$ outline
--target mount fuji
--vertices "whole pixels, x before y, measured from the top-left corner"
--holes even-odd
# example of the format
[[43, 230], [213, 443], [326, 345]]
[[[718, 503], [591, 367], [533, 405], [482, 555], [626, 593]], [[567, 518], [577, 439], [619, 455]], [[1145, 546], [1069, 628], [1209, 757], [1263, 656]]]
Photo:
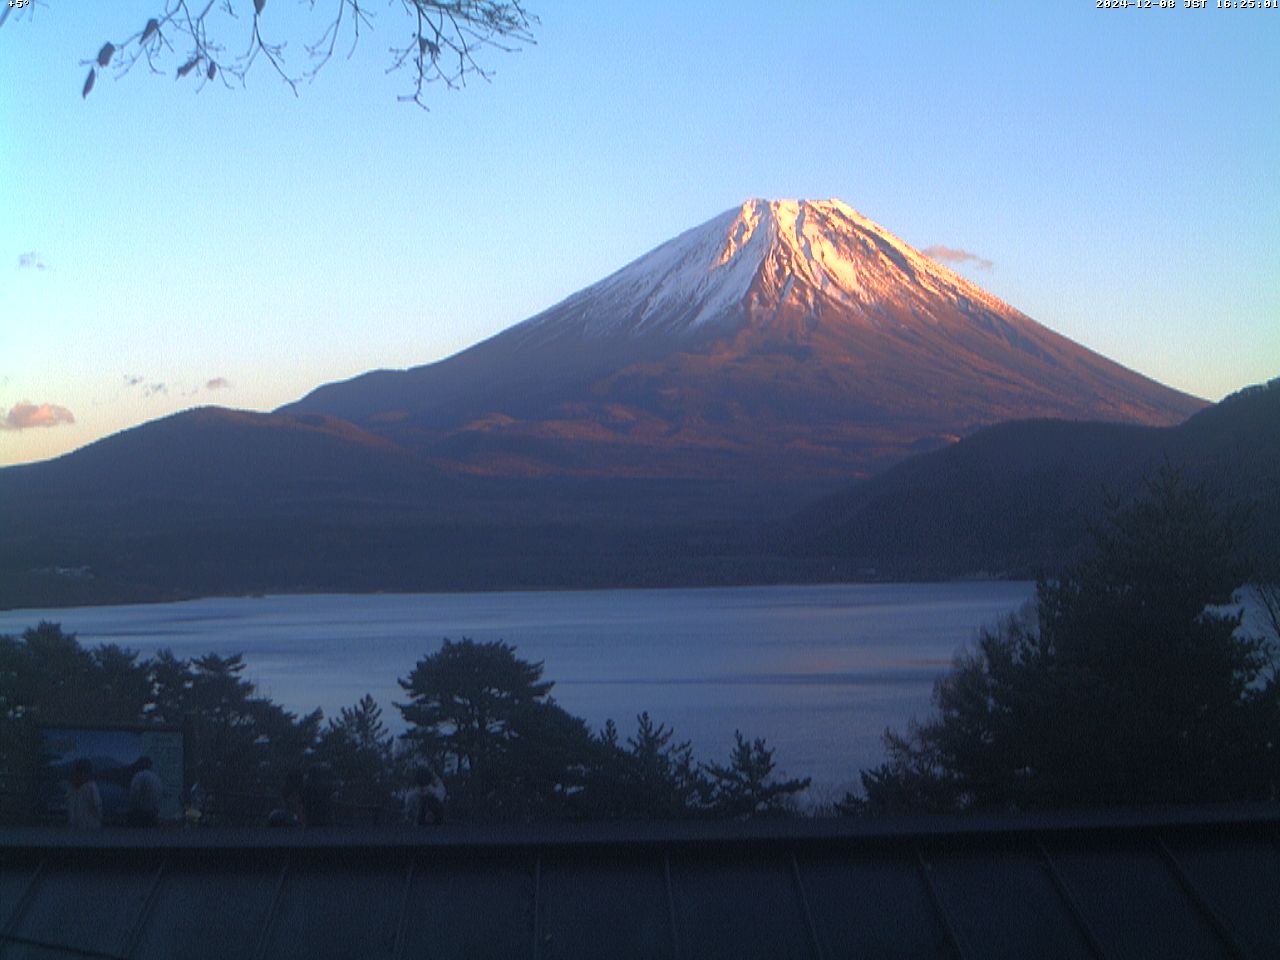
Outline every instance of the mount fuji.
[[1043, 417], [1166, 425], [1178, 423], [1206, 404], [1143, 377], [1049, 330], [917, 250], [840, 201], [751, 200], [663, 244], [611, 275], [543, 312], [441, 362], [399, 371], [377, 371], [319, 388], [278, 412], [320, 414], [347, 420], [450, 471], [483, 475], [676, 478], [835, 479], [869, 475], [917, 451], [943, 446], [992, 422]]
[[[1049, 545], [1068, 543], [1083, 527], [1081, 504], [1097, 478], [1129, 477], [1163, 453], [1205, 476], [1229, 461], [1244, 493], [1274, 490], [1273, 448], [1250, 401], [1207, 419], [1201, 401], [1151, 381], [1041, 326], [839, 202], [753, 200], [696, 227], [533, 318], [438, 363], [328, 384], [273, 414], [200, 407], [141, 425], [51, 461], [0, 469], [0, 606], [40, 607], [243, 593], [455, 590], [808, 582], [863, 576], [868, 569], [947, 578], [984, 570], [1027, 573]], [[1219, 455], [1205, 435], [1232, 435], [1230, 455]], [[1199, 428], [1248, 415], [1241, 431]]]

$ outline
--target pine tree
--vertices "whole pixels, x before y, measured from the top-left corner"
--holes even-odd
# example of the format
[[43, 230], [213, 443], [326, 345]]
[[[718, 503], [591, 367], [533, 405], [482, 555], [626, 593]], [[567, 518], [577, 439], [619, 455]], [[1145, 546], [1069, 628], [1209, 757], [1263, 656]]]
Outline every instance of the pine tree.
[[776, 781], [773, 776], [775, 766], [774, 751], [768, 748], [763, 739], [746, 740], [739, 731], [735, 731], [735, 746], [731, 752], [729, 765], [708, 764], [706, 768], [711, 784], [710, 808], [715, 814], [726, 817], [741, 818], [781, 815], [789, 811], [789, 800], [810, 786], [810, 778]]
[[1060, 577], [1039, 582], [1035, 612], [1011, 619], [980, 636], [976, 649], [961, 656], [935, 689], [936, 717], [901, 736], [888, 735], [889, 761], [862, 776], [868, 798], [861, 808], [898, 809], [914, 801], [931, 807], [1046, 806], [1226, 800], [1268, 797], [1278, 788], [1272, 740], [1280, 714], [1274, 645], [1241, 630], [1241, 614], [1227, 605], [1250, 576], [1242, 554], [1243, 526], [1239, 517], [1220, 514], [1203, 486], [1189, 484], [1167, 467], [1149, 481], [1145, 497], [1130, 504], [1115, 504], [1096, 530], [1093, 555]]

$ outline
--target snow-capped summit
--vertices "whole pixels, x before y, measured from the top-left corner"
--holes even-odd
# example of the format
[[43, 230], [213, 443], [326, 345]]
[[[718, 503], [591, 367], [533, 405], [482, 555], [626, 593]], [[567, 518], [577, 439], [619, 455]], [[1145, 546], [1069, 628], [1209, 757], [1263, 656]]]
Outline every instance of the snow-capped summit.
[[656, 333], [684, 335], [724, 331], [725, 326], [789, 304], [817, 312], [829, 303], [865, 312], [869, 321], [888, 304], [916, 306], [921, 320], [933, 319], [938, 301], [952, 308], [976, 304], [994, 311], [1016, 314], [1012, 309], [951, 270], [924, 255], [838, 199], [823, 201], [754, 199], [680, 235], [521, 325], [529, 333], [548, 326], [574, 327], [587, 336]]
[[840, 201], [750, 200], [669, 241], [543, 312], [444, 361], [402, 371], [379, 371], [319, 388], [286, 410], [331, 414], [419, 451], [448, 468], [493, 473], [722, 477], [847, 476], [865, 473], [1000, 420], [1046, 417], [1166, 424], [1179, 422], [1204, 404], [1135, 373], [1047, 329], [909, 245]]

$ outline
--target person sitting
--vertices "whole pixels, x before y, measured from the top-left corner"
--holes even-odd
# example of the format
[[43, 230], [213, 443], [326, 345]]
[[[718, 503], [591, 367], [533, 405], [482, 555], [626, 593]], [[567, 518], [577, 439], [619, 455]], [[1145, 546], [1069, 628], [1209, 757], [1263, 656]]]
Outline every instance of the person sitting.
[[151, 827], [158, 823], [160, 805], [163, 794], [163, 786], [159, 777], [152, 768], [152, 759], [144, 754], [136, 760], [132, 767], [134, 772], [129, 784], [129, 800], [127, 816], [127, 825], [138, 827]]
[[415, 771], [415, 784], [405, 796], [405, 817], [407, 821], [418, 826], [443, 824], [445, 817], [444, 801], [447, 794], [443, 783], [432, 767], [424, 766]]
[[304, 795], [304, 782], [302, 770], [293, 769], [287, 772], [282, 786], [281, 797], [283, 801], [283, 806], [272, 810], [268, 816], [268, 825], [274, 827], [295, 827], [303, 825], [305, 814]]
[[71, 769], [67, 809], [69, 826], [73, 829], [82, 830], [96, 830], [102, 827], [102, 804], [97, 785], [93, 777], [92, 763], [87, 759], [82, 758], [75, 761]]

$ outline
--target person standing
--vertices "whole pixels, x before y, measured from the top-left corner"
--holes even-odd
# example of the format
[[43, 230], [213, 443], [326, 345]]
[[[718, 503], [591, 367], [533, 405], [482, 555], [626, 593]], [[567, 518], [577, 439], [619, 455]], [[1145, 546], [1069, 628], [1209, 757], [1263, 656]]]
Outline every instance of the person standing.
[[102, 804], [97, 785], [93, 777], [92, 764], [88, 759], [82, 758], [75, 761], [71, 770], [67, 809], [69, 826], [73, 829], [82, 830], [96, 830], [102, 827]]
[[144, 754], [133, 765], [134, 772], [129, 784], [129, 804], [127, 818], [128, 825], [138, 827], [151, 827], [158, 823], [160, 805], [163, 792], [163, 785], [159, 777], [152, 768], [152, 759]]

